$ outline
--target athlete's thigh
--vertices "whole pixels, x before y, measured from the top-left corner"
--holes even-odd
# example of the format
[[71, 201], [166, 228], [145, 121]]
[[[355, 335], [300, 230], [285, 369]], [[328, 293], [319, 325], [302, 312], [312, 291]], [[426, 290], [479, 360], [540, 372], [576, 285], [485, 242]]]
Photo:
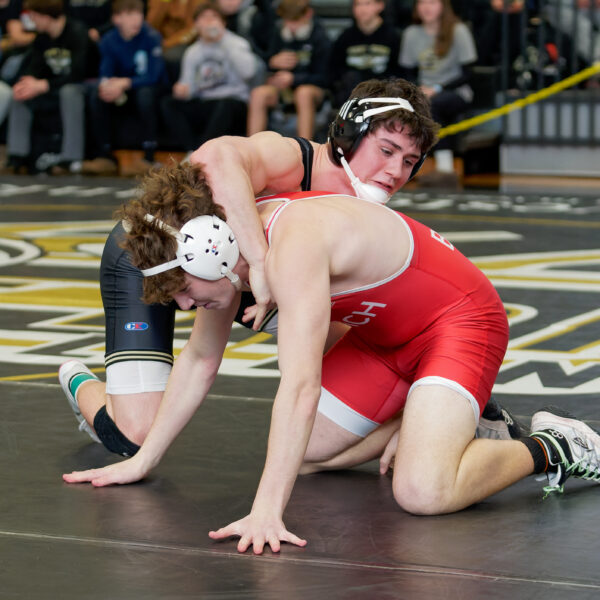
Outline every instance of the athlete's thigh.
[[476, 420], [471, 402], [462, 394], [446, 385], [433, 385], [414, 386], [409, 393], [404, 409], [394, 468], [394, 480], [417, 482], [421, 481], [424, 486], [452, 485], [456, 477], [459, 464], [466, 447], [473, 439], [476, 427]]
[[[118, 362], [131, 360], [163, 362], [170, 367], [173, 362], [172, 350], [175, 312], [175, 305], [145, 304], [141, 298], [143, 292], [141, 272], [132, 265], [128, 254], [119, 245], [125, 234], [122, 227], [119, 223], [110, 234], [103, 252], [100, 271], [100, 285], [105, 315], [106, 343], [105, 363], [107, 367]], [[119, 390], [109, 390], [111, 394]]]
[[338, 454], [360, 441], [363, 437], [349, 431], [321, 413], [317, 412], [309, 441], [305, 455], [305, 461], [312, 462], [325, 461]]

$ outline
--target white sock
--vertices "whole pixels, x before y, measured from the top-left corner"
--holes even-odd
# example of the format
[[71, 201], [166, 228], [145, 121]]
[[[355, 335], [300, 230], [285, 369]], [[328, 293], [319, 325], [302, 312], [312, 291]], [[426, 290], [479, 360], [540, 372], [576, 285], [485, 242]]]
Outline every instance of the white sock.
[[450, 173], [454, 172], [453, 155], [453, 151], [449, 149], [442, 150], [438, 150], [434, 152], [434, 156], [436, 168], [437, 171], [446, 173]]

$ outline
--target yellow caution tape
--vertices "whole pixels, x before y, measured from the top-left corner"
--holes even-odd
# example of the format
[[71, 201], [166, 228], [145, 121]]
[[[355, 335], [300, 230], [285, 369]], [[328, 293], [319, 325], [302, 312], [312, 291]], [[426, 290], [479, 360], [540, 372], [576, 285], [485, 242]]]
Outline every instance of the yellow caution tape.
[[539, 101], [575, 85], [582, 81], [587, 79], [600, 72], [600, 62], [596, 62], [591, 66], [573, 75], [550, 86], [501, 107], [440, 129], [438, 136], [442, 138], [449, 135], [453, 135], [460, 132], [471, 128], [482, 123], [504, 116], [508, 113]]

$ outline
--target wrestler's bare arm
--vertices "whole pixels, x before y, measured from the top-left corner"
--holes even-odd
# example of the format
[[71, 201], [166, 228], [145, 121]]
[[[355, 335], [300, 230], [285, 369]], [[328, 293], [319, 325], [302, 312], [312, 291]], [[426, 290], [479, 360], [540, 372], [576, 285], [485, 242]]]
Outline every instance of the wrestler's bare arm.
[[259, 327], [267, 311], [271, 297], [264, 275], [264, 258], [267, 251], [267, 245], [262, 226], [256, 210], [255, 196], [266, 190], [275, 191], [297, 189], [303, 177], [303, 168], [300, 148], [295, 141], [272, 132], [263, 132], [249, 138], [226, 136], [208, 141], [192, 154], [190, 161], [194, 164], [204, 164], [216, 203], [224, 207], [228, 223], [236, 236], [242, 254], [250, 265], [250, 279], [254, 295], [259, 309], [255, 318], [255, 329]]
[[226, 346], [234, 316], [239, 304], [239, 296], [228, 309], [208, 311], [204, 309], [198, 309], [191, 336], [175, 363], [158, 411], [151, 428], [139, 451], [130, 459], [101, 468], [67, 474], [63, 475], [63, 479], [69, 483], [90, 482], [95, 486], [131, 483], [144, 477], [156, 466], [173, 441], [189, 421], [206, 396], [216, 376]]
[[[272, 131], [264, 131], [249, 137], [224, 136], [208, 141], [192, 154], [190, 158], [192, 164], [201, 163], [207, 166], [207, 170], [213, 192], [219, 184], [224, 194], [230, 194], [236, 208], [240, 199], [235, 197], [230, 188], [237, 186], [237, 174], [242, 172], [247, 179], [252, 198], [251, 207], [254, 202], [255, 196], [259, 194], [294, 190], [299, 188], [304, 172], [300, 147], [296, 141]], [[215, 196], [220, 204], [219, 195], [215, 191]], [[219, 180], [212, 181], [218, 176]]]
[[279, 309], [278, 355], [281, 379], [273, 407], [266, 460], [264, 469], [250, 515], [210, 534], [213, 540], [239, 534], [238, 550], [243, 553], [252, 544], [254, 553], [260, 554], [267, 543], [273, 551], [279, 551], [281, 540], [304, 546], [305, 541], [298, 538], [286, 529], [282, 517], [304, 456], [316, 412], [320, 393], [322, 353], [328, 329], [330, 312], [329, 259], [324, 243], [316, 237], [309, 246], [305, 241], [315, 226], [314, 220], [303, 222], [295, 219], [292, 227], [278, 229], [267, 259], [267, 272]]

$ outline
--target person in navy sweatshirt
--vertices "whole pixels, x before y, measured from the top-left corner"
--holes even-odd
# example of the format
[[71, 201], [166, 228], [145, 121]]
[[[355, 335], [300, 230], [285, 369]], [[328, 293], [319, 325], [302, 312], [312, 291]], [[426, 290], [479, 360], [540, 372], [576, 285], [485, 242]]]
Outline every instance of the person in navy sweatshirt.
[[144, 138], [142, 142], [145, 156], [130, 166], [128, 174], [134, 175], [145, 172], [152, 166], [156, 147], [159, 109], [158, 105], [159, 97], [168, 83], [161, 45], [161, 36], [144, 21], [144, 8], [142, 0], [116, 0], [113, 5], [113, 22], [115, 27], [102, 37], [100, 44], [101, 59], [98, 84], [94, 87], [90, 99], [90, 111], [95, 158], [84, 162], [82, 172], [89, 174], [116, 174], [118, 165], [112, 155], [111, 130], [111, 119], [113, 108], [135, 102], [136, 112], [144, 124]]

